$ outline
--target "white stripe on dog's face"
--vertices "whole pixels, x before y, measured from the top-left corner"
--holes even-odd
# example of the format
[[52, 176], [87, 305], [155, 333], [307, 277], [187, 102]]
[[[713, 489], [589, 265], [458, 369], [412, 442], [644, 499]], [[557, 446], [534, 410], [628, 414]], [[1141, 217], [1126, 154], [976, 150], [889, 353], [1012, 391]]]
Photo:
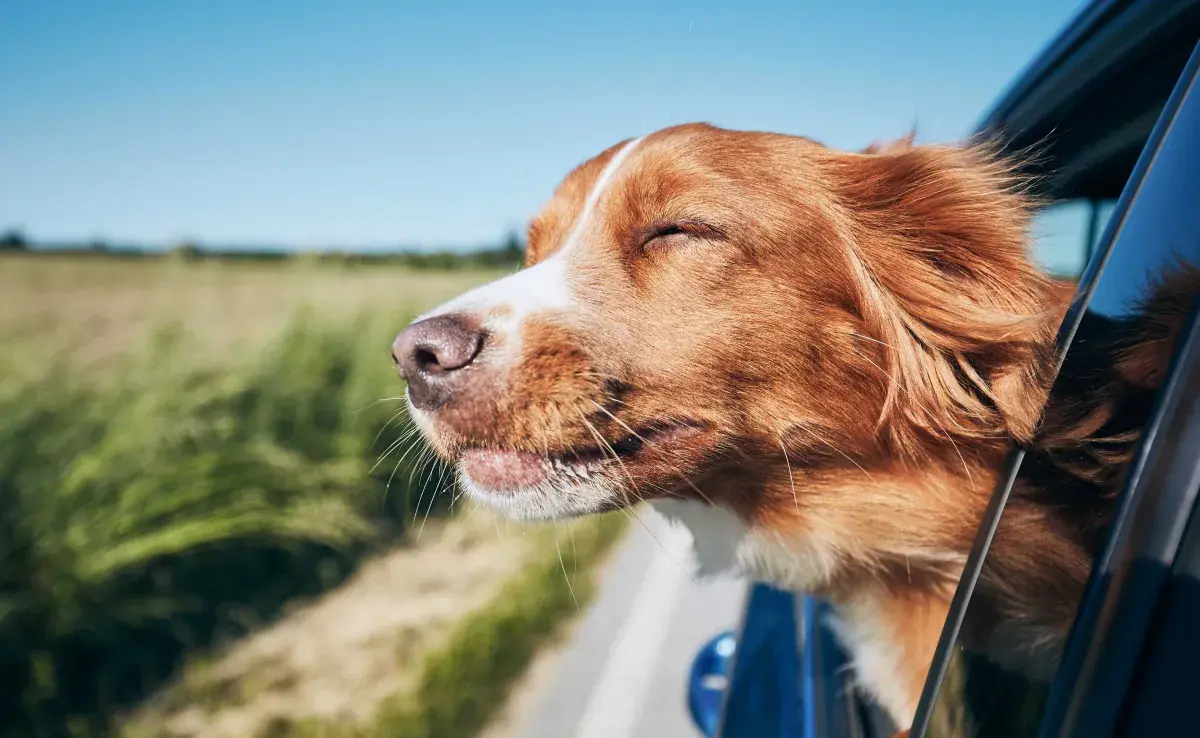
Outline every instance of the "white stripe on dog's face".
[[562, 246], [553, 255], [537, 264], [512, 275], [474, 289], [421, 316], [417, 320], [454, 313], [466, 313], [474, 315], [490, 333], [505, 336], [506, 351], [515, 352], [519, 342], [521, 325], [525, 318], [534, 313], [568, 310], [573, 300], [567, 269], [566, 255], [577, 248], [598, 202], [615, 174], [630, 152], [641, 142], [641, 138], [629, 142], [614, 155], [601, 172], [588, 195], [581, 211]]

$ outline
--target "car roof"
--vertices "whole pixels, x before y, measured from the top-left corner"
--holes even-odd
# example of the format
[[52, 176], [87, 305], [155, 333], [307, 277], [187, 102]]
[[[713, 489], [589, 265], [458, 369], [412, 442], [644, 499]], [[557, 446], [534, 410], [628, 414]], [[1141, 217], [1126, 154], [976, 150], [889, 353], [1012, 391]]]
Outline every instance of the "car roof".
[[1022, 72], [976, 126], [979, 134], [998, 137], [1004, 148], [1012, 152], [1033, 151], [1034, 174], [1045, 175], [1045, 194], [1054, 197], [1115, 198], [1120, 192], [1172, 88], [1200, 34], [1200, 0], [1098, 0], [1086, 6]]

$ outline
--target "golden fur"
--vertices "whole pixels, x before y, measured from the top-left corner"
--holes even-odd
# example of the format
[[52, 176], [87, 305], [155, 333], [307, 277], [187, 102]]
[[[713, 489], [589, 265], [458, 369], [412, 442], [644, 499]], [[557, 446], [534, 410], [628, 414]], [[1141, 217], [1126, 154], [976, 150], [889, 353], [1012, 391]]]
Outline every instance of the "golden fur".
[[[1186, 279], [1147, 302], [1145, 324], [1134, 327], [1127, 345], [1113, 347], [1103, 380], [1073, 396], [1055, 396], [1039, 432], [1049, 382], [1055, 333], [1074, 289], [1039, 272], [1028, 253], [1032, 201], [1014, 167], [986, 145], [917, 146], [909, 139], [850, 153], [792, 136], [690, 125], [660, 131], [637, 143], [597, 199], [588, 223], [578, 226], [597, 180], [625, 141], [570, 172], [528, 230], [528, 264], [534, 266], [556, 254], [575, 227], [585, 228], [570, 255], [571, 308], [528, 317], [522, 324], [519, 354], [503, 365], [482, 365], [452, 401], [422, 422], [428, 439], [449, 460], [474, 447], [516, 449], [551, 456], [594, 446], [612, 452], [622, 439], [661, 434], [611, 465], [610, 479], [629, 504], [642, 499], [683, 498], [730, 511], [751, 531], [812, 552], [816, 566], [804, 586], [850, 609], [866, 602], [900, 656], [886, 670], [904, 693], [890, 698], [890, 711], [901, 726], [911, 717], [958, 575], [1012, 441], [1030, 448], [1030, 468], [1015, 492], [977, 596], [983, 606], [966, 635], [986, 651], [999, 624], [1013, 625], [1041, 645], [1065, 635], [1123, 462], [1136, 439], [1136, 421], [1112, 422], [1161, 377], [1162, 360], [1190, 307], [1195, 281]], [[490, 336], [502, 350], [512, 337]]]

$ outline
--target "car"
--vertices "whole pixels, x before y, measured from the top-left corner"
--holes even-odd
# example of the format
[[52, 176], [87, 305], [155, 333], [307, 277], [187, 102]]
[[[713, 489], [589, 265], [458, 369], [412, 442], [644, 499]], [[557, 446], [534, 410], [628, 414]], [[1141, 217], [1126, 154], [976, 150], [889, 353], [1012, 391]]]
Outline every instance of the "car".
[[[1200, 1], [1100, 0], [1084, 7], [985, 114], [977, 130], [1011, 153], [1028, 152], [1037, 195], [1050, 204], [1038, 212], [1035, 255], [1049, 271], [1077, 281], [1077, 292], [1058, 336], [1060, 369], [1052, 393], [1087, 378], [1090, 348], [1099, 332], [1129, 330], [1129, 314], [1150, 286], [1200, 258]], [[957, 736], [1146, 736], [1198, 734], [1192, 686], [1200, 652], [1200, 330], [1193, 313], [1148, 396], [1153, 399], [1133, 457], [1127, 463], [1114, 517], [1094, 557], [1092, 573], [1050, 682], [1034, 682], [964, 651], [959, 634], [970, 617], [973, 592], [995, 537], [1003, 535], [1006, 498], [1028, 459], [1024, 449], [1014, 448], [980, 525], [930, 669], [910, 736]], [[687, 703], [702, 735], [729, 738], [887, 738], [896, 728], [855, 686], [850, 666], [829, 625], [830, 604], [756, 583], [751, 587], [738, 628], [712, 638], [693, 663]]]

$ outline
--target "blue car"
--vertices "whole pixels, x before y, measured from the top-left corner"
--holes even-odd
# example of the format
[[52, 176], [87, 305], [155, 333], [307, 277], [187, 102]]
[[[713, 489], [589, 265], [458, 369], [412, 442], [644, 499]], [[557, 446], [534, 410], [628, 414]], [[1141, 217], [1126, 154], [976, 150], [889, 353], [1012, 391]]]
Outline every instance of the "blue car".
[[[1115, 517], [1094, 559], [1093, 572], [1051, 683], [1033, 683], [966, 652], [958, 642], [962, 625], [970, 616], [973, 590], [1003, 519], [1007, 497], [1028, 459], [1016, 447], [980, 525], [927, 679], [910, 736], [1087, 737], [1200, 735], [1195, 712], [1195, 665], [1200, 663], [1200, 332], [1193, 314], [1156, 389], [1138, 451], [1128, 463]], [[1200, 1], [1104, 0], [1088, 5], [1028, 67], [980, 123], [979, 132], [996, 135], [1010, 152], [1038, 148], [1038, 193], [1054, 204], [1040, 215], [1074, 240], [1074, 250], [1045, 255], [1050, 269], [1078, 279], [1078, 293], [1059, 335], [1062, 366], [1055, 387], [1082, 380], [1089, 367], [1087, 351], [1098, 334], [1128, 329], [1125, 319], [1150, 280], [1165, 276], [1180, 259], [1200, 264]], [[852, 670], [829, 626], [828, 604], [760, 585], [751, 588], [738, 629], [715, 636], [693, 662], [688, 703], [699, 732], [713, 738], [888, 738], [897, 730], [854, 684]]]

